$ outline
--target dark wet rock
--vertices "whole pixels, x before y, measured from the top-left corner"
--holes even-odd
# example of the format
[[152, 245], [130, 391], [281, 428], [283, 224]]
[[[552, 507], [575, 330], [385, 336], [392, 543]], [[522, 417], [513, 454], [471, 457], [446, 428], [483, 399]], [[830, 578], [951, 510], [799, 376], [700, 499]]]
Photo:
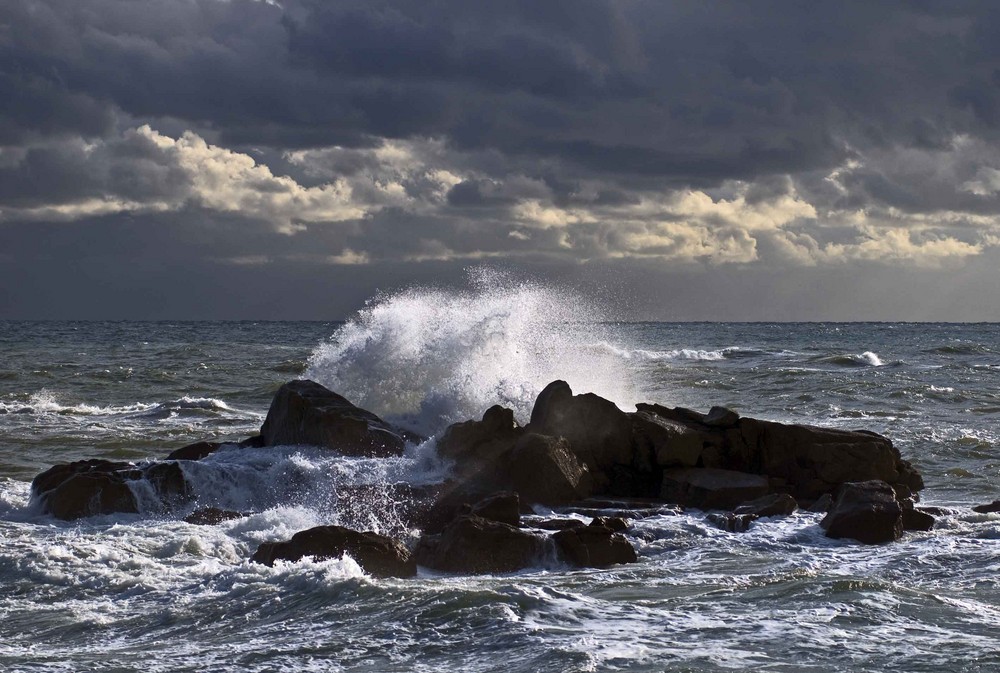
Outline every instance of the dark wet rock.
[[175, 450], [167, 456], [167, 460], [200, 460], [218, 450], [223, 444], [219, 442], [200, 441]]
[[602, 526], [610, 529], [615, 532], [622, 532], [628, 529], [629, 525], [626, 519], [620, 517], [604, 516], [600, 516], [593, 518], [589, 525], [592, 526]]
[[197, 525], [216, 525], [222, 522], [244, 518], [249, 514], [210, 507], [206, 507], [195, 510], [183, 519], [187, 523]]
[[703, 509], [732, 509], [742, 503], [767, 494], [769, 487], [768, 478], [759, 475], [729, 470], [702, 468], [664, 470], [661, 496], [664, 500], [685, 506]]
[[468, 513], [485, 519], [502, 523], [518, 528], [521, 524], [520, 515], [520, 499], [517, 492], [499, 492], [488, 497], [471, 506]]
[[633, 547], [624, 536], [607, 527], [590, 525], [570, 528], [554, 533], [552, 537], [562, 557], [570, 564], [577, 567], [602, 568], [618, 564], [633, 563], [637, 561], [637, 556]]
[[756, 514], [750, 513], [739, 514], [730, 512], [724, 513], [711, 513], [706, 516], [706, 519], [715, 526], [728, 532], [744, 532], [749, 529], [750, 525], [760, 517]]
[[981, 513], [993, 513], [1000, 512], [1000, 500], [995, 500], [992, 502], [987, 504], [977, 505], [972, 508], [974, 512]]
[[32, 483], [32, 498], [41, 505], [42, 511], [61, 519], [70, 520], [101, 514], [138, 512], [138, 501], [135, 494], [138, 488], [148, 494], [147, 506], [156, 505], [164, 512], [191, 502], [192, 492], [178, 461], [163, 461], [140, 465], [102, 460], [87, 460], [55, 466], [37, 476]]
[[851, 482], [843, 484], [840, 488], [829, 512], [819, 524], [830, 538], [851, 538], [866, 544], [877, 544], [898, 540], [903, 532], [902, 508], [895, 498], [894, 492], [891, 486], [883, 481], [871, 480], [863, 482]]
[[947, 515], [954, 514], [955, 511], [947, 508], [931, 506], [923, 506], [915, 509], [917, 510], [935, 517], [945, 516]]
[[261, 429], [261, 435], [266, 446], [287, 445], [309, 445], [330, 448], [346, 455], [383, 457], [402, 454], [407, 441], [419, 441], [420, 437], [389, 424], [374, 414], [358, 407], [336, 393], [311, 380], [297, 380], [285, 384], [277, 391]]
[[589, 525], [578, 519], [527, 519], [522, 522], [527, 527], [555, 531], [584, 526]]
[[808, 506], [808, 511], [815, 513], [827, 513], [833, 504], [833, 496], [829, 493], [824, 493]]
[[681, 467], [694, 467], [698, 465], [705, 441], [704, 434], [684, 424], [647, 411], [640, 411], [631, 415], [633, 426], [633, 433], [637, 453], [643, 456], [649, 456], [649, 460], [660, 467], [666, 468]]
[[296, 561], [308, 556], [320, 559], [339, 558], [347, 553], [367, 573], [376, 577], [413, 577], [416, 573], [416, 565], [409, 551], [399, 541], [371, 532], [360, 532], [339, 526], [321, 526], [296, 533], [289, 541], [262, 543], [252, 557], [250, 561], [271, 566], [278, 560]]
[[903, 529], [907, 531], [928, 531], [932, 529], [935, 523], [935, 518], [929, 513], [917, 508], [903, 508], [902, 515], [902, 519]]
[[510, 487], [519, 493], [524, 502], [553, 506], [575, 501], [590, 496], [593, 490], [593, 481], [588, 467], [577, 459], [564, 438], [528, 433], [519, 438], [506, 458]]
[[757, 517], [786, 516], [794, 513], [798, 508], [796, 501], [790, 495], [783, 493], [776, 493], [763, 496], [754, 500], [743, 503], [734, 510], [734, 515], [753, 515]]
[[463, 466], [471, 460], [481, 461], [494, 459], [499, 455], [510, 449], [524, 430], [517, 425], [512, 410], [496, 405], [487, 410], [480, 421], [472, 420], [454, 424], [448, 427], [437, 442], [437, 452], [440, 457], [458, 462]]
[[464, 514], [447, 525], [440, 534], [422, 536], [414, 551], [415, 560], [421, 565], [438, 571], [471, 574], [498, 573], [512, 572], [537, 565], [543, 556], [544, 540], [541, 536], [506, 524]]
[[32, 499], [40, 502], [43, 511], [60, 519], [71, 520], [94, 515], [116, 513], [134, 513], [138, 511], [137, 501], [127, 482], [140, 477], [140, 473], [134, 464], [101, 460], [87, 460], [56, 465], [35, 477], [31, 486]]
[[876, 479], [885, 481], [902, 492], [915, 493], [924, 487], [920, 475], [899, 453], [888, 439], [875, 433], [785, 424], [740, 417], [734, 412], [716, 406], [707, 415], [688, 409], [640, 403], [632, 417], [636, 457], [635, 466], [652, 457], [658, 467], [665, 470], [683, 467], [726, 469], [768, 476], [773, 491], [786, 492], [802, 502], [812, 502], [826, 493], [833, 493], [841, 483]]
[[262, 448], [267, 445], [263, 436], [258, 434], [245, 439], [239, 442], [238, 445], [242, 448]]
[[[628, 415], [611, 402], [591, 393], [575, 395], [565, 381], [554, 381], [544, 388], [535, 401], [528, 428], [529, 432], [566, 438], [573, 452], [595, 472], [596, 479], [615, 465], [633, 465], [632, 422]], [[603, 484], [597, 484], [598, 491], [603, 490]]]

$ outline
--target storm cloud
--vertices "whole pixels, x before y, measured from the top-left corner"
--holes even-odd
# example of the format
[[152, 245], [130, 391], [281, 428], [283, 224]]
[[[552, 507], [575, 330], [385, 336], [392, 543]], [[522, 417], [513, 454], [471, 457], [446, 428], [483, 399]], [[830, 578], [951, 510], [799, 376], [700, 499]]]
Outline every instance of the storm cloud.
[[[491, 262], [579, 283], [633, 277], [637, 317], [742, 317], [823, 318], [811, 305], [826, 301], [832, 317], [1000, 318], [985, 296], [995, 284], [1000, 228], [1000, 8], [992, 2], [704, 3], [674, 2], [356, 2], [220, 0], [10, 0], [0, 5], [0, 262], [0, 317], [52, 317], [116, 305], [124, 317], [177, 315], [196, 286], [203, 305], [189, 317], [341, 317], [378, 287], [433, 278], [445, 283], [469, 264]], [[121, 288], [155, 288], [162, 304], [154, 310]], [[234, 296], [257, 287], [257, 299], [233, 311]], [[338, 302], [317, 307], [331, 283], [340, 289]], [[975, 311], [956, 308], [955, 294], [967, 293]], [[950, 291], [922, 292], [926, 308], [907, 293], [940, 286]], [[75, 302], [61, 301], [58, 288], [74, 286]], [[690, 299], [711, 289], [720, 296], [712, 303]], [[650, 287], [670, 284], [672, 299]], [[759, 296], [748, 304], [733, 288]]]

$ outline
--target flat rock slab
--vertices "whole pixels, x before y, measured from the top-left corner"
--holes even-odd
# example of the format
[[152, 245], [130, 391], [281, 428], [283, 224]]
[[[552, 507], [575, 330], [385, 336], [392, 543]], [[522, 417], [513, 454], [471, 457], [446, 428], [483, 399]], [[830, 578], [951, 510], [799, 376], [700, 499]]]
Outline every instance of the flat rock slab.
[[765, 476], [729, 470], [705, 468], [685, 468], [664, 471], [661, 492], [661, 496], [664, 500], [685, 506], [703, 509], [726, 509], [731, 510], [743, 503], [766, 495], [770, 487], [769, 479]]

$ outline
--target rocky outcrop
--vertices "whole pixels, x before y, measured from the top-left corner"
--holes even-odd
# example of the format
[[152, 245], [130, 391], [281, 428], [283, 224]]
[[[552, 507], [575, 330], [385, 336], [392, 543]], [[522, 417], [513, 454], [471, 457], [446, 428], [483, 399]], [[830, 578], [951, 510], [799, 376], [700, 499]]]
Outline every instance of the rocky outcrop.
[[883, 481], [872, 480], [863, 482], [852, 482], [843, 484], [838, 491], [831, 508], [820, 524], [829, 538], [851, 538], [866, 544], [877, 544], [898, 540], [903, 532], [902, 509], [891, 486]]
[[633, 547], [624, 536], [605, 526], [593, 525], [568, 528], [554, 533], [552, 537], [558, 549], [561, 558], [574, 567], [603, 568], [618, 564], [633, 563], [637, 561], [637, 556]]
[[520, 502], [519, 495], [514, 492], [499, 492], [480, 501], [470, 507], [468, 513], [486, 519], [506, 524], [515, 527], [519, 527], [521, 523], [520, 518]]
[[191, 493], [180, 466], [174, 461], [154, 463], [141, 466], [131, 463], [96, 460], [86, 460], [55, 466], [35, 477], [31, 487], [32, 499], [39, 504], [43, 512], [64, 520], [71, 520], [94, 515], [138, 512], [138, 503], [133, 487], [145, 487], [152, 496], [158, 499], [160, 509], [169, 510], [190, 501]]
[[347, 455], [383, 457], [402, 454], [407, 441], [419, 441], [419, 437], [402, 429], [392, 426], [373, 413], [357, 407], [341, 396], [310, 380], [297, 380], [285, 384], [277, 391], [261, 429], [264, 446], [289, 445], [309, 445], [329, 448]]
[[523, 431], [518, 425], [511, 410], [496, 404], [487, 410], [480, 421], [472, 420], [450, 425], [437, 441], [437, 453], [442, 458], [456, 461], [463, 469], [471, 463], [479, 463], [491, 461], [511, 448]]
[[526, 502], [547, 505], [559, 505], [589, 497], [594, 489], [592, 476], [586, 464], [581, 462], [573, 452], [566, 438], [529, 433], [520, 437], [504, 460], [511, 490], [517, 491]]
[[482, 574], [507, 573], [538, 565], [542, 560], [544, 548], [544, 537], [507, 524], [471, 515], [460, 516], [448, 524], [440, 534], [422, 536], [414, 551], [415, 560], [421, 565], [438, 571], [468, 574]]
[[399, 541], [371, 532], [360, 532], [339, 526], [321, 526], [296, 533], [289, 541], [262, 543], [252, 557], [250, 561], [271, 566], [278, 560], [297, 561], [308, 556], [318, 560], [339, 558], [345, 554], [349, 556], [367, 573], [376, 577], [413, 577], [416, 573], [416, 565], [409, 551]]
[[180, 448], [173, 451], [167, 456], [167, 460], [200, 460], [217, 451], [223, 444], [219, 442], [200, 441]]

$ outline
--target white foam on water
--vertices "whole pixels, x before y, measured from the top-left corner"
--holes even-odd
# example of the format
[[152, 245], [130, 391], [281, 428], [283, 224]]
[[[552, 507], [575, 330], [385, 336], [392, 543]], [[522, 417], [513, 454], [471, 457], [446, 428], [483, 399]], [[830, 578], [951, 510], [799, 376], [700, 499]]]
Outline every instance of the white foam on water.
[[859, 356], [861, 360], [872, 366], [883, 366], [884, 363], [879, 357], [876, 353], [870, 351], [866, 351]]
[[377, 297], [311, 355], [306, 376], [338, 392], [356, 404], [429, 435], [455, 422], [479, 417], [490, 406], [499, 403], [514, 409], [519, 419], [526, 423], [534, 398], [547, 383], [560, 378], [567, 381], [576, 393], [594, 392], [628, 408], [637, 398], [633, 372], [607, 344], [614, 344], [611, 325], [602, 324], [611, 317], [604, 307], [571, 289], [525, 280], [486, 267], [470, 270], [468, 289], [415, 288]]

